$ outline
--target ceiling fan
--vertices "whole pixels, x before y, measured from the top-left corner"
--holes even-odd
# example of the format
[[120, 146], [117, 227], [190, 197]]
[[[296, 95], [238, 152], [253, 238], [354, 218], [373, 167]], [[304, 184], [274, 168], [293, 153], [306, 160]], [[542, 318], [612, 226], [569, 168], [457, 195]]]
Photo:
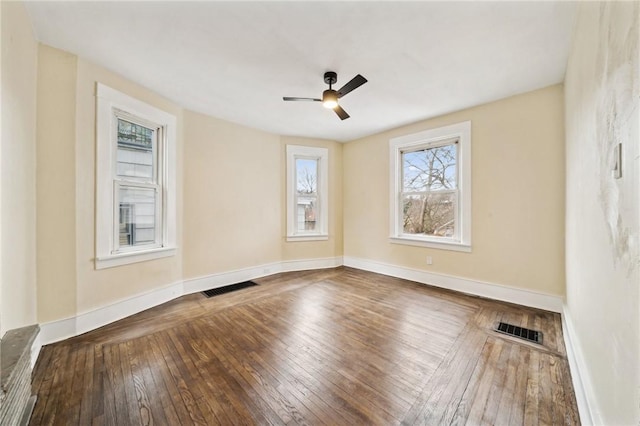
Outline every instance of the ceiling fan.
[[337, 72], [329, 71], [324, 73], [324, 82], [329, 85], [329, 89], [323, 92], [322, 99], [316, 98], [288, 97], [283, 97], [283, 101], [303, 101], [322, 102], [323, 106], [329, 109], [333, 109], [340, 119], [344, 120], [350, 117], [348, 113], [338, 104], [338, 100], [350, 92], [367, 82], [365, 78], [359, 74], [357, 75], [337, 91], [332, 89], [332, 85], [337, 82]]

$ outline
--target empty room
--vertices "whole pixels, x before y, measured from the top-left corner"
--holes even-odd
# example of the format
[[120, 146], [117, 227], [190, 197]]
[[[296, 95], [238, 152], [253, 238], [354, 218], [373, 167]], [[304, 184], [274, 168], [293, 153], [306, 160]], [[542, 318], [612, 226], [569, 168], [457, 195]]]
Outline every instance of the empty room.
[[577, 425], [640, 425], [640, 2], [496, 1], [1, 1], [0, 276], [0, 425], [8, 425]]

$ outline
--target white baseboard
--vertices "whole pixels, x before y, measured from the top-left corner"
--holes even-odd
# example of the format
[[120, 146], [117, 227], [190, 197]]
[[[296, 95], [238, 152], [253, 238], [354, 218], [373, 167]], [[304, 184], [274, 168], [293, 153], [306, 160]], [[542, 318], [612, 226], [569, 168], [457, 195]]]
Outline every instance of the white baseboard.
[[76, 320], [75, 331], [76, 335], [85, 333], [126, 317], [143, 311], [174, 299], [183, 295], [183, 284], [181, 281], [176, 283], [125, 299], [113, 303], [109, 305], [81, 313], [77, 315]]
[[40, 332], [39, 332], [31, 346], [31, 353], [30, 364], [32, 371], [33, 371], [41, 349], [43, 345], [42, 344], [41, 335], [40, 337]]
[[351, 257], [344, 257], [344, 265], [355, 268], [390, 276], [396, 277], [451, 290], [492, 299], [550, 311], [560, 313], [562, 312], [563, 298], [559, 296], [523, 289], [442, 274], [428, 272], [374, 261]]
[[273, 262], [275, 263], [265, 264], [253, 267], [213, 274], [192, 279], [185, 280], [183, 284], [183, 294], [190, 294], [224, 286], [235, 283], [246, 281], [281, 272], [281, 262]]
[[343, 256], [338, 257], [311, 259], [304, 259], [283, 261], [282, 264], [281, 272], [289, 272], [307, 270], [323, 269], [339, 267], [343, 265]]
[[76, 336], [76, 317], [72, 317], [40, 324], [39, 343], [42, 346], [72, 337]]
[[558, 296], [551, 295], [489, 283], [423, 271], [372, 261], [350, 257], [333, 257], [329, 258], [288, 260], [204, 276], [175, 283], [166, 287], [118, 301], [109, 305], [81, 313], [73, 317], [42, 324], [37, 342], [32, 348], [35, 360], [41, 346], [81, 334], [166, 302], [181, 296], [282, 272], [331, 268], [343, 265], [440, 287], [489, 298], [557, 312], [562, 312], [562, 299]]
[[331, 257], [333, 258], [306, 259], [278, 262], [196, 278], [178, 282], [171, 285], [115, 302], [106, 306], [78, 314], [77, 316], [41, 324], [41, 330], [36, 340], [32, 346], [32, 364], [36, 359], [42, 346], [82, 334], [174, 299], [180, 296], [257, 278], [281, 272], [330, 268], [342, 265], [342, 257]]
[[272, 263], [220, 273], [210, 275], [184, 281], [184, 294], [190, 294], [224, 286], [235, 283], [251, 280], [270, 275], [282, 272], [288, 272], [304, 270], [312, 270], [338, 267], [342, 265], [342, 257], [334, 257], [330, 258], [292, 260]]
[[599, 425], [603, 423], [596, 406], [595, 397], [584, 359], [580, 350], [577, 337], [568, 307], [565, 304], [563, 308], [562, 319], [563, 334], [573, 386], [576, 397], [581, 424], [585, 426]]

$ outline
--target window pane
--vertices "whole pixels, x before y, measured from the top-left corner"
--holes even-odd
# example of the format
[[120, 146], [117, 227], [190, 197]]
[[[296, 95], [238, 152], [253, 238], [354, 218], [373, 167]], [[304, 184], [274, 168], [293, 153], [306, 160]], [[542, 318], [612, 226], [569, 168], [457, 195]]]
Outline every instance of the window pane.
[[317, 181], [318, 159], [304, 159], [296, 158], [297, 193], [300, 195], [317, 194]]
[[409, 152], [402, 153], [403, 188], [403, 192], [414, 192], [431, 191], [456, 188], [456, 170], [457, 144], [454, 143], [449, 145]]
[[152, 244], [155, 242], [156, 198], [156, 192], [154, 189], [134, 187], [120, 187], [118, 196], [119, 206], [119, 247], [135, 246], [139, 245]]
[[317, 197], [310, 195], [299, 195], [297, 199], [296, 214], [296, 231], [316, 231], [317, 203]]
[[118, 118], [118, 137], [117, 160], [116, 172], [118, 176], [139, 178], [148, 181], [152, 181], [154, 176], [153, 172], [154, 152], [154, 130], [149, 128], [132, 123]]
[[403, 232], [407, 234], [419, 234], [428, 236], [451, 237], [455, 236], [455, 217], [457, 193], [454, 192], [450, 193], [430, 193], [426, 195], [405, 195], [402, 200], [403, 212]]

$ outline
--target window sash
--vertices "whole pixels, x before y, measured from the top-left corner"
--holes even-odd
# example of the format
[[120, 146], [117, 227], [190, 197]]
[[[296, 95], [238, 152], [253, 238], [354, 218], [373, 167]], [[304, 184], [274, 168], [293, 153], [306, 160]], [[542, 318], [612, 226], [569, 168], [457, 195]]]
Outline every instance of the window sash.
[[[329, 152], [328, 148], [294, 145], [286, 145], [286, 188], [287, 192], [286, 223], [286, 235], [287, 241], [316, 241], [328, 239], [329, 211], [329, 186], [328, 182]], [[315, 190], [314, 194], [298, 193], [298, 178], [304, 167], [304, 162], [299, 160], [309, 160], [315, 163], [314, 170], [316, 174]], [[315, 217], [306, 224], [302, 222], [302, 211], [298, 204], [301, 199], [314, 200], [314, 211], [306, 211], [308, 215], [315, 213]], [[298, 166], [300, 162], [300, 171]]]
[[452, 140], [429, 142], [408, 148], [402, 149], [399, 150], [400, 172], [399, 186], [398, 191], [403, 192], [404, 190], [404, 182], [406, 174], [404, 163], [404, 155], [417, 152], [430, 150], [449, 146], [453, 146], [455, 149], [455, 185], [453, 188], [431, 189], [424, 190], [429, 192], [442, 191], [447, 191], [453, 189], [458, 189], [461, 175], [460, 174], [459, 160], [460, 158], [459, 139], [456, 138]]
[[[164, 228], [163, 213], [163, 200], [161, 187], [156, 184], [149, 184], [126, 181], [119, 179], [115, 179], [113, 185], [113, 234], [114, 248], [111, 254], [116, 254], [133, 252], [161, 247], [163, 246], [163, 232]], [[120, 246], [120, 190], [124, 188], [153, 190], [155, 196], [154, 217], [154, 239], [153, 243], [124, 246]]]
[[[467, 252], [471, 250], [471, 121], [459, 123], [392, 138], [389, 143], [391, 165], [390, 163], [390, 242], [409, 245]], [[407, 159], [403, 154], [441, 147], [455, 144], [455, 188], [445, 188], [445, 185], [439, 184], [433, 189], [427, 187], [428, 177], [424, 177], [424, 182], [413, 182], [415, 170], [409, 169], [410, 165], [421, 166], [412, 159]], [[434, 202], [447, 198], [456, 203], [455, 216], [455, 232], [450, 228], [440, 228], [445, 232], [441, 233], [427, 225], [427, 230], [441, 235], [415, 234], [405, 232], [405, 207], [409, 219], [407, 231], [419, 231], [417, 210], [418, 206], [410, 202], [402, 204], [408, 196], [432, 197], [437, 196]], [[443, 204], [440, 217], [443, 223], [452, 223], [447, 217], [454, 219], [446, 209], [448, 204]], [[453, 176], [446, 173], [448, 163], [439, 166], [447, 178], [446, 183], [453, 184]], [[408, 184], [405, 189], [405, 162], [411, 173], [408, 177]], [[433, 213], [431, 225], [439, 213], [433, 210], [427, 210], [429, 214]], [[421, 176], [415, 175], [418, 180]]]
[[[398, 224], [396, 224], [398, 231], [398, 235], [402, 237], [449, 241], [457, 242], [461, 242], [460, 229], [460, 192], [457, 188], [450, 190], [427, 191], [415, 192], [399, 192], [396, 204]], [[454, 194], [455, 207], [453, 216], [454, 224], [454, 230], [453, 235], [449, 237], [416, 233], [408, 233], [404, 231], [405, 214], [404, 213], [404, 199], [408, 196], [428, 196], [431, 194], [435, 194], [439, 195], [446, 194]]]
[[[397, 233], [400, 237], [421, 238], [432, 240], [441, 240], [459, 242], [461, 241], [460, 232], [460, 205], [459, 182], [460, 178], [459, 155], [459, 149], [458, 138], [450, 139], [424, 143], [398, 150], [399, 164], [399, 171], [396, 203]], [[404, 183], [406, 172], [403, 157], [404, 154], [429, 150], [447, 146], [455, 146], [455, 187], [420, 191], [404, 191]], [[404, 200], [406, 196], [424, 196], [428, 197], [431, 194], [451, 194], [455, 194], [455, 202], [456, 204], [453, 216], [454, 224], [454, 231], [453, 236], [449, 237], [433, 235], [406, 233], [404, 229], [405, 216], [404, 211]]]
[[[177, 152], [177, 119], [174, 115], [98, 82], [96, 86], [96, 156], [95, 269], [103, 269], [175, 255], [177, 250], [176, 244], [177, 224], [176, 220], [177, 208], [176, 156]], [[151, 239], [151, 229], [154, 229], [153, 239], [161, 239], [158, 244], [134, 246], [130, 251], [119, 245], [119, 239], [115, 231], [119, 230], [120, 208], [114, 189], [117, 180], [121, 185], [158, 185], [156, 207], [161, 209], [160, 214], [154, 214], [158, 219], [154, 228], [139, 228], [143, 235], [138, 234], [141, 240]], [[117, 122], [118, 118], [155, 130], [156, 150], [154, 154], [155, 167], [151, 180], [148, 174], [141, 176], [117, 176]], [[149, 133], [141, 129], [131, 129], [131, 133], [137, 136], [131, 142], [148, 141]], [[150, 210], [143, 206], [144, 213], [149, 213], [147, 217], [142, 217], [140, 222], [150, 224], [151, 219]], [[143, 165], [151, 162], [146, 158], [133, 158], [134, 162], [138, 162]], [[141, 148], [149, 148], [148, 143], [142, 143]], [[131, 239], [123, 239], [123, 243], [128, 243]], [[142, 139], [138, 135], [141, 130]], [[125, 170], [131, 166], [123, 166]]]
[[[162, 184], [163, 169], [160, 159], [162, 159], [164, 154], [163, 150], [164, 140], [164, 127], [150, 121], [143, 119], [119, 109], [113, 107], [112, 133], [113, 137], [111, 141], [112, 157], [111, 171], [113, 178], [135, 182], [151, 183]], [[118, 120], [122, 120], [153, 130], [152, 143], [152, 175], [150, 180], [142, 177], [119, 175], [117, 170], [118, 160]]]
[[[322, 209], [322, 199], [320, 195], [322, 193], [321, 182], [321, 157], [317, 156], [294, 155], [293, 159], [294, 169], [294, 182], [291, 183], [295, 185], [294, 193], [295, 215], [294, 235], [316, 235], [322, 233], [321, 225]], [[316, 182], [315, 193], [303, 194], [298, 193], [298, 180], [300, 175], [297, 160], [302, 160], [316, 161]], [[314, 229], [308, 230], [304, 229], [300, 229], [300, 224], [298, 221], [298, 215], [297, 210], [299, 206], [299, 198], [311, 198], [315, 199], [315, 215], [316, 219]]]

